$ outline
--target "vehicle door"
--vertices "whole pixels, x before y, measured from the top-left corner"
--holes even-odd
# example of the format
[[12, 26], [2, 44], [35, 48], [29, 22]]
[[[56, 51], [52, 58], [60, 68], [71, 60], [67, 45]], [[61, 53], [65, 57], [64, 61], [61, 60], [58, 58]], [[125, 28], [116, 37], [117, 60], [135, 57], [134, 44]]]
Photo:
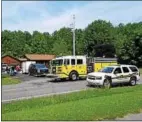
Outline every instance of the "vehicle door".
[[94, 60], [93, 58], [86, 58], [86, 73], [90, 73], [95, 71], [95, 67], [94, 69], [95, 65]]
[[73, 58], [71, 60], [71, 65], [70, 72], [74, 70], [76, 70], [76, 60], [77, 59]]
[[64, 59], [64, 66], [62, 70], [62, 73], [64, 73], [68, 75], [69, 75], [71, 69], [70, 60], [71, 59]]
[[123, 82], [129, 82], [130, 80], [130, 72], [128, 68], [129, 67], [124, 67], [123, 65], [122, 69], [123, 73]]
[[77, 59], [77, 67], [76, 65], [77, 70], [80, 75], [85, 75], [86, 73], [86, 66], [83, 61], [83, 59]]
[[36, 65], [33, 65], [32, 68], [32, 72], [35, 76], [37, 73]]
[[112, 83], [119, 83], [123, 82], [123, 78], [122, 69], [119, 67], [117, 67], [113, 72], [112, 79]]

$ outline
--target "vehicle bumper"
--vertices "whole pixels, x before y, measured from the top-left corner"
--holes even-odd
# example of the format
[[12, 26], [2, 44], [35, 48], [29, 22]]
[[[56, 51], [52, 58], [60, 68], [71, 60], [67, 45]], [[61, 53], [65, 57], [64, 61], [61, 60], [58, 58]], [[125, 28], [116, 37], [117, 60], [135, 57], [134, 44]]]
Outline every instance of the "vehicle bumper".
[[137, 77], [137, 81], [140, 81], [140, 77]]
[[92, 80], [87, 78], [87, 81], [89, 85], [103, 85], [103, 81], [101, 80]]
[[45, 75], [49, 78], [52, 78], [54, 82], [54, 79], [56, 81], [61, 80], [60, 76], [57, 74], [49, 74]]
[[37, 73], [37, 75], [44, 76], [45, 76], [49, 73]]

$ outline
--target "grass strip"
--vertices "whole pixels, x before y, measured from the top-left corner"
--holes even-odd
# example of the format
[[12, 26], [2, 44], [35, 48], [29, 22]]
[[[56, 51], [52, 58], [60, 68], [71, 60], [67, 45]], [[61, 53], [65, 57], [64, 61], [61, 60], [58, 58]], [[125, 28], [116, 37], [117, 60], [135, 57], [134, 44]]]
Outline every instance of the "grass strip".
[[141, 75], [142, 73], [142, 68], [139, 68], [140, 72]]
[[138, 112], [142, 109], [142, 85], [136, 85], [138, 86], [130, 87], [121, 87], [113, 88], [109, 90], [103, 89], [91, 89], [74, 93], [72, 93], [61, 95], [56, 95], [48, 97], [34, 98], [27, 100], [23, 100], [10, 103], [6, 104], [2, 104], [2, 120], [96, 120], [113, 119], [117, 117], [121, 117], [129, 113], [133, 113]]
[[16, 84], [20, 83], [20, 80], [15, 78], [13, 78], [9, 76], [10, 77], [2, 77], [2, 81], [1, 84], [3, 85], [7, 85]]

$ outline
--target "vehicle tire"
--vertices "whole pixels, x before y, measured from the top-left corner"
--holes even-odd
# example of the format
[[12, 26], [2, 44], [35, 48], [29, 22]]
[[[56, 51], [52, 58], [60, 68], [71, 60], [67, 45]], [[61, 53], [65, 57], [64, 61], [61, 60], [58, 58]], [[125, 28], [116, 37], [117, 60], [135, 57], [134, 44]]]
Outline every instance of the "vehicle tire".
[[135, 86], [136, 84], [136, 78], [134, 77], [133, 76], [130, 80], [129, 84], [132, 86]]
[[78, 74], [75, 72], [71, 72], [70, 77], [70, 78], [72, 81], [76, 81], [78, 78]]
[[87, 82], [86, 86], [89, 87], [91, 86], [91, 84]]
[[111, 88], [111, 81], [109, 79], [105, 79], [103, 84], [103, 88], [109, 88], [107, 89]]
[[36, 77], [40, 76], [36, 73], [33, 75]]
[[28, 75], [31, 76], [31, 73], [29, 71]]

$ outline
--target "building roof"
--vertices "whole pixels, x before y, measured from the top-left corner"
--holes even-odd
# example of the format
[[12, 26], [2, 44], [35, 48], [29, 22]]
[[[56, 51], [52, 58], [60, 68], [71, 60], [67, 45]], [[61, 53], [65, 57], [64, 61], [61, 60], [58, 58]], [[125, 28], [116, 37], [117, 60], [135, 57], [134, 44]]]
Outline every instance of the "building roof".
[[6, 57], [10, 57], [18, 61], [21, 61], [17, 58], [9, 55], [4, 55], [0, 58], [2, 59]]
[[27, 59], [37, 61], [42, 60], [46, 61], [47, 60], [51, 60], [56, 57], [55, 56], [55, 55], [41, 54], [26, 54], [25, 56]]
[[27, 58], [19, 58], [20, 61], [27, 61]]

